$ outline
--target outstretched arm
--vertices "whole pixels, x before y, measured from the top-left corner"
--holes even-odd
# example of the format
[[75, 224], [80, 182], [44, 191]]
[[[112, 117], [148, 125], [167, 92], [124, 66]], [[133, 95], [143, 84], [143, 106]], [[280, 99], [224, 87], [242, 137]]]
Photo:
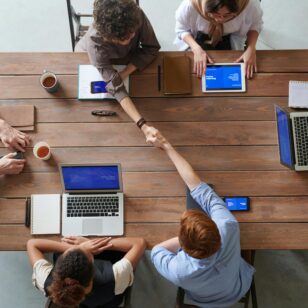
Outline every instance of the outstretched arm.
[[156, 138], [152, 141], [153, 145], [162, 149], [165, 151], [175, 166], [176, 168], [183, 180], [189, 188], [191, 191], [199, 185], [201, 181], [199, 177], [188, 162], [179, 154], [167, 140], [160, 132], [156, 132]]
[[30, 263], [32, 266], [36, 263], [35, 262], [41, 259], [44, 259], [44, 253], [53, 252], [57, 252], [62, 253], [68, 249], [72, 247], [73, 246], [67, 243], [44, 239], [30, 239], [27, 243], [27, 250]]

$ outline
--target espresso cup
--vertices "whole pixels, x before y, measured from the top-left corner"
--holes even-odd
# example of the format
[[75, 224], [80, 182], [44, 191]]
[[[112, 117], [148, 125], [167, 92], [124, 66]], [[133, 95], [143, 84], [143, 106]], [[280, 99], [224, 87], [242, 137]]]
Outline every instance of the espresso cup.
[[59, 86], [60, 85], [56, 75], [52, 72], [44, 70], [42, 75], [40, 77], [40, 83], [43, 88], [47, 91], [51, 93], [55, 92], [58, 90]]
[[41, 160], [48, 160], [51, 156], [51, 150], [49, 145], [45, 142], [41, 142], [43, 141], [36, 143], [33, 149], [33, 153], [35, 157]]

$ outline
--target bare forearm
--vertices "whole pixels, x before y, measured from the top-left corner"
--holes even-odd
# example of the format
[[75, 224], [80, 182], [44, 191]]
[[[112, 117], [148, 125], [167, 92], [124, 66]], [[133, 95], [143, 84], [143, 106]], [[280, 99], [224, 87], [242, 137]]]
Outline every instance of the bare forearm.
[[143, 238], [132, 238], [126, 237], [128, 238], [119, 238], [111, 240], [110, 242], [112, 245], [112, 250], [116, 250], [120, 251], [127, 252], [125, 256], [131, 263], [134, 268], [135, 268], [139, 260], [143, 254], [146, 247], [146, 244]]
[[137, 122], [141, 117], [140, 113], [138, 111], [135, 106], [130, 97], [126, 96], [128, 97], [123, 98], [120, 103], [122, 107], [124, 110], [135, 123], [137, 123]]
[[191, 50], [194, 52], [196, 50], [197, 50], [201, 49], [200, 45], [197, 43], [191, 34], [187, 34], [183, 37], [183, 41], [190, 46]]
[[158, 244], [157, 245], [157, 246], [163, 247], [170, 251], [171, 252], [176, 253], [180, 247], [180, 246], [179, 242], [178, 237], [175, 237], [165, 241]]
[[259, 33], [257, 31], [253, 30], [252, 30], [247, 33], [247, 41], [248, 47], [256, 48], [256, 44], [259, 36]]
[[187, 162], [169, 143], [165, 149], [165, 150], [167, 154], [175, 166], [178, 172], [182, 178], [183, 180], [189, 188], [191, 190], [198, 186], [199, 185], [201, 181], [199, 177], [188, 162]]
[[68, 249], [72, 247], [73, 246], [64, 242], [60, 242], [44, 239], [32, 239], [28, 241], [27, 245], [27, 249], [30, 262], [32, 266], [33, 266], [36, 261], [42, 258], [44, 258], [44, 253], [53, 252], [57, 252], [62, 253], [66, 251]]

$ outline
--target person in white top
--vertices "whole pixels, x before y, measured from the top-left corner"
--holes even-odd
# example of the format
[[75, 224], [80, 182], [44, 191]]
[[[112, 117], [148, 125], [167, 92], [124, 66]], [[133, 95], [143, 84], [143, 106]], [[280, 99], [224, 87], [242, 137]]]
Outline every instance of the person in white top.
[[[140, 238], [102, 238], [88, 239], [84, 237], [63, 237], [62, 242], [44, 239], [30, 239], [27, 244], [27, 249], [30, 262], [33, 268], [32, 283], [42, 292], [51, 299], [52, 303], [62, 307], [77, 307], [80, 303], [84, 307], [114, 307], [121, 303], [123, 298], [122, 294], [126, 288], [132, 285], [134, 277], [133, 271], [144, 252], [146, 245], [144, 239]], [[55, 265], [45, 259], [44, 253], [55, 252], [54, 259]], [[110, 254], [118, 254], [114, 257], [110, 258]], [[109, 259], [103, 257], [109, 254]], [[118, 259], [119, 252], [122, 256]]]
[[246, 41], [246, 48], [244, 52], [235, 62], [239, 62], [244, 61], [247, 78], [252, 78], [254, 72], [257, 72], [256, 53], [256, 45], [258, 37], [263, 25], [262, 15], [263, 15], [259, 0], [184, 0], [176, 11], [176, 27], [175, 25], [176, 36], [175, 43], [180, 50], [186, 50], [190, 47], [194, 55], [194, 70], [199, 78], [205, 73], [207, 62], [214, 63], [214, 59], [211, 58], [206, 51], [208, 49], [227, 49], [244, 50]]

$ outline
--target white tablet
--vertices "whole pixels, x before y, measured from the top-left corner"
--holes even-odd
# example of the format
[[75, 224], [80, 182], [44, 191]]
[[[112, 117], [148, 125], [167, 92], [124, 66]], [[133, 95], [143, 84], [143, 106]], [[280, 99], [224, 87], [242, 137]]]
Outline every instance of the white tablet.
[[246, 90], [245, 76], [244, 63], [217, 63], [213, 64], [208, 64], [205, 75], [203, 75], [202, 80], [202, 91], [207, 93], [212, 92], [245, 92]]

